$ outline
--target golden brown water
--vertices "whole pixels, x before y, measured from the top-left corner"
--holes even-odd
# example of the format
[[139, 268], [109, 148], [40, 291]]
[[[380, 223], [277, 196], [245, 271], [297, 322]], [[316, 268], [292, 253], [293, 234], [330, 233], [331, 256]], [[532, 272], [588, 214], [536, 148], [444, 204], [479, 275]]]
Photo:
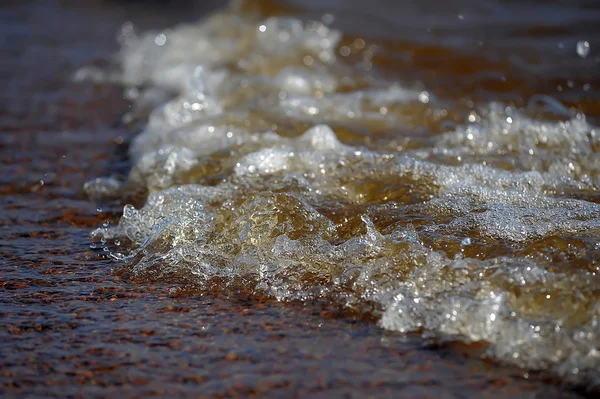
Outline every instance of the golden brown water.
[[[142, 209], [127, 205], [118, 226], [99, 229], [96, 233], [118, 261], [126, 263], [123, 274], [136, 282], [180, 284], [202, 290], [227, 289], [285, 300], [322, 301], [373, 317], [382, 328], [403, 332], [417, 332], [440, 341], [485, 342], [489, 358], [534, 370], [548, 370], [567, 379], [595, 385], [600, 358], [599, 316], [600, 214], [598, 195], [600, 172], [600, 138], [592, 121], [597, 103], [589, 90], [596, 83], [586, 68], [585, 81], [568, 80], [571, 102], [551, 92], [553, 73], [540, 80], [530, 72], [537, 62], [548, 62], [531, 53], [482, 46], [476, 51], [460, 46], [424, 44], [392, 35], [384, 40], [342, 34], [326, 13], [324, 22], [305, 18], [301, 10], [282, 8], [270, 3], [241, 2], [196, 24], [138, 36], [129, 25], [123, 27], [120, 81], [129, 86], [136, 108], [127, 117], [129, 121], [150, 119], [129, 149], [134, 165], [126, 181], [96, 180], [85, 188], [92, 195], [122, 195], [146, 188], [150, 194]], [[587, 57], [579, 41], [571, 56], [578, 62]], [[538, 31], [524, 34], [535, 42]]]
[[[84, 186], [87, 194], [108, 210], [128, 201], [121, 219], [104, 225], [87, 209], [76, 233], [91, 224], [98, 226], [94, 248], [113, 257], [114, 274], [101, 262], [81, 288], [99, 301], [91, 321], [114, 336], [110, 346], [134, 340], [120, 349], [132, 354], [153, 343], [171, 348], [141, 359], [138, 370], [118, 361], [115, 369], [79, 376], [91, 384], [102, 376], [110, 388], [123, 367], [144, 379], [157, 378], [151, 364], [165, 360], [171, 370], [165, 380], [182, 373], [214, 395], [237, 390], [233, 382], [213, 387], [220, 371], [192, 379], [198, 369], [193, 352], [202, 351], [202, 363], [224, 371], [232, 361], [242, 374], [256, 372], [251, 364], [271, 364], [272, 346], [255, 343], [274, 338], [235, 320], [246, 305], [259, 321], [278, 324], [286, 333], [282, 348], [310, 348], [290, 338], [287, 318], [302, 320], [302, 313], [274, 302], [295, 303], [344, 317], [332, 322], [311, 318], [309, 323], [325, 323], [332, 345], [348, 320], [363, 319], [349, 346], [375, 345], [372, 357], [352, 352], [352, 373], [360, 373], [359, 362], [385, 363], [394, 380], [409, 375], [399, 371], [413, 360], [395, 355], [424, 341], [457, 348], [528, 376], [539, 371], [592, 392], [598, 385], [600, 228], [597, 62], [593, 6], [578, 8], [558, 2], [539, 11], [535, 3], [487, 2], [474, 7], [467, 1], [441, 8], [433, 3], [378, 2], [367, 10], [362, 2], [331, 2], [290, 6], [277, 2], [242, 2], [196, 23], [147, 33], [126, 22], [118, 33], [122, 48], [113, 67], [84, 67], [74, 74], [75, 84], [110, 91], [109, 81], [120, 84], [132, 105], [124, 120], [131, 130], [141, 129], [129, 146], [131, 170], [122, 176], [123, 164], [108, 165], [116, 176], [92, 180]], [[12, 269], [6, 287], [21, 290], [24, 300], [40, 306], [35, 288], [20, 281], [39, 281], [54, 287], [56, 270], [80, 280], [81, 269], [53, 266], [43, 279], [31, 280], [29, 269]], [[73, 345], [80, 333], [88, 350], [94, 334], [78, 320], [65, 324], [79, 329], [73, 337], [49, 336], [49, 362], [37, 370], [60, 363], [54, 347]], [[61, 302], [82, 300], [64, 278], [51, 320], [71, 319], [71, 306], [63, 312]], [[376, 392], [388, 375], [369, 371], [362, 384], [343, 392]], [[11, 317], [9, 335], [27, 331], [36, 313]], [[30, 255], [21, 242], [8, 249], [6, 260], [30, 262]], [[28, 385], [14, 370], [28, 352], [19, 348], [6, 379]], [[432, 372], [440, 381], [452, 374], [437, 353], [430, 359], [442, 369]], [[294, 381], [311, 365], [288, 353], [298, 370], [290, 371]], [[263, 377], [253, 376], [241, 384], [256, 395]], [[182, 346], [187, 367], [175, 365], [170, 351]], [[188, 324], [192, 317], [217, 326], [206, 332]], [[25, 339], [14, 348], [40, 347], [43, 337]], [[163, 321], [162, 305], [187, 311]], [[127, 142], [127, 133], [120, 131], [106, 152]], [[334, 344], [328, 354], [343, 363], [343, 350]], [[244, 345], [230, 333], [238, 330], [252, 335]], [[586, 57], [577, 54], [577, 42], [592, 44]], [[94, 153], [93, 134], [87, 133], [85, 154]], [[170, 381], [170, 388], [191, 394], [183, 383]], [[336, 391], [334, 384], [300, 393]], [[52, 254], [52, 260], [72, 264], [69, 256]], [[166, 393], [146, 381], [144, 392]], [[86, 363], [100, 355], [76, 353]], [[108, 174], [98, 167], [85, 178]], [[107, 94], [91, 96], [114, 104]], [[301, 329], [301, 337], [321, 336]], [[431, 356], [418, 352], [415, 363]]]

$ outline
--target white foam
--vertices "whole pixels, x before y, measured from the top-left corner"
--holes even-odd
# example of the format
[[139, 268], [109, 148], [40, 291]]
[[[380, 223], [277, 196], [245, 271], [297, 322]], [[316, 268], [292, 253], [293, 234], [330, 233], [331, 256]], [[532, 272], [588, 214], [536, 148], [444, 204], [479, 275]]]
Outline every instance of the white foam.
[[[382, 327], [403, 332], [417, 331], [439, 340], [488, 341], [490, 357], [527, 368], [546, 369], [580, 382], [599, 382], [600, 310], [597, 293], [600, 226], [600, 205], [589, 200], [599, 188], [600, 162], [597, 129], [579, 115], [564, 121], [543, 120], [519, 110], [497, 104], [483, 106], [464, 123], [443, 134], [426, 136], [411, 150], [393, 145], [368, 148], [344, 143], [342, 127], [406, 127], [404, 115], [425, 110], [439, 111], [434, 93], [410, 90], [372, 75], [356, 80], [357, 71], [335, 58], [342, 34], [320, 23], [287, 18], [262, 19], [258, 14], [243, 14], [234, 6], [202, 22], [138, 36], [127, 33], [120, 57], [123, 69], [120, 81], [129, 86], [149, 86], [134, 90], [135, 110], [152, 109], [147, 125], [131, 144], [132, 170], [126, 182], [102, 178], [85, 185], [91, 196], [119, 195], [131, 187], [145, 187], [151, 193], [141, 210], [127, 204], [119, 225], [96, 230], [104, 242], [126, 239], [131, 244], [111, 253], [131, 263], [131, 277], [147, 283], [191, 284], [206, 289], [213, 282], [282, 299], [319, 299], [359, 309], [374, 303]], [[506, 251], [495, 254], [486, 247], [496, 245]]]

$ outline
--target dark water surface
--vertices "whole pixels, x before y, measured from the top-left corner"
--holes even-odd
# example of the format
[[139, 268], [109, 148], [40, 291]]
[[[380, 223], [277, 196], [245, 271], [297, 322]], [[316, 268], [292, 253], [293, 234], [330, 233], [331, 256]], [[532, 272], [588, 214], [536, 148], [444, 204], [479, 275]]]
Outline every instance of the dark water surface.
[[[232, 287], [220, 280], [190, 284], [184, 269], [157, 276], [152, 271], [140, 274], [111, 260], [98, 242], [90, 249], [90, 232], [107, 222], [115, 226], [126, 203], [143, 206], [147, 189], [161, 189], [149, 174], [114, 199], [91, 200], [82, 190], [83, 184], [99, 176], [127, 176], [132, 165], [127, 151], [136, 128], [126, 128], [121, 117], [132, 109], [120, 85], [93, 81], [90, 72], [111, 70], [110, 61], [119, 48], [115, 36], [129, 20], [141, 31], [166, 29], [184, 21], [194, 21], [220, 4], [207, 2], [116, 2], [35, 1], [0, 4], [0, 56], [4, 61], [0, 65], [0, 190], [0, 394], [9, 397], [157, 396], [232, 397], [266, 396], [271, 397], [578, 397], [598, 394], [598, 374], [590, 370], [584, 381], [559, 373], [522, 369], [486, 352], [488, 344], [420, 335], [420, 331], [406, 334], [377, 326], [382, 310], [371, 299], [354, 305], [309, 291], [321, 277], [306, 277], [286, 292], [271, 290]], [[598, 59], [600, 10], [594, 2], [458, 2], [334, 1], [291, 1], [306, 8], [300, 10], [265, 1], [266, 14], [292, 13], [302, 19], [334, 18], [330, 25], [347, 33], [339, 46], [348, 48], [361, 73], [402, 82], [415, 91], [440, 98], [434, 118], [421, 104], [389, 109], [405, 124], [391, 129], [383, 120], [367, 120], [360, 128], [337, 121], [334, 131], [345, 144], [362, 145], [375, 151], [402, 144], [407, 149], [428, 148], [418, 137], [432, 137], [462, 125], [476, 107], [472, 106], [498, 100], [518, 107], [527, 105], [533, 95], [549, 95], [567, 108], [540, 97], [545, 108], [533, 110], [548, 120], [565, 120], [561, 112], [585, 114], [592, 125], [600, 115]], [[484, 228], [466, 237], [476, 242], [466, 255], [485, 260], [501, 255], [530, 257], [544, 265], [540, 252], [561, 267], [587, 271], [577, 287], [583, 297], [574, 308], [551, 306], [559, 317], [577, 308], [582, 319], [598, 316], [598, 269], [600, 260], [597, 233], [560, 231], [557, 236], [513, 241], [501, 235], [497, 246]], [[340, 238], [363, 235], [357, 215], [390, 194], [399, 203], [411, 203], [423, 193], [407, 192], [404, 187], [415, 180], [397, 181], [396, 193], [389, 194], [377, 184], [382, 178], [354, 187], [358, 199], [347, 215], [358, 226], [338, 231]], [[578, 179], [588, 176], [591, 184], [551, 195], [599, 204], [593, 144]], [[197, 183], [214, 186], [224, 174], [214, 159], [202, 167], [177, 176], [174, 184]], [[419, 230], [425, 244], [450, 256], [460, 252], [460, 233], [445, 241]], [[524, 157], [516, 149], [513, 164], [505, 169], [545, 170], [546, 165]], [[376, 228], [389, 235], [396, 216], [391, 210], [373, 215]], [[461, 153], [464, 157], [499, 165], [507, 159]], [[399, 222], [427, 226], [427, 218], [404, 214]], [[303, 120], [289, 126], [277, 119], [282, 130], [294, 131], [312, 123]], [[539, 307], [512, 304], [525, 314], [539, 317]], [[584, 57], [576, 53], [577, 42], [588, 41], [590, 52]], [[86, 79], [77, 83], [72, 76], [86, 65]], [[564, 328], [579, 325], [598, 327], [573, 317]], [[449, 163], [445, 155], [435, 154], [441, 164]], [[373, 42], [379, 50], [365, 56]], [[593, 227], [597, 219], [584, 213]], [[597, 342], [596, 335], [581, 343]]]

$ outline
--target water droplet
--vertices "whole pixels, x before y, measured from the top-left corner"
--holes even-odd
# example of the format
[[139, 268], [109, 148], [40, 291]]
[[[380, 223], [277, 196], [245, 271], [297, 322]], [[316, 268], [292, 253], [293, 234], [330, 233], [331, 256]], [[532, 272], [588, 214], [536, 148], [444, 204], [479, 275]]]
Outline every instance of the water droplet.
[[166, 42], [167, 38], [164, 34], [161, 33], [156, 36], [154, 40], [155, 44], [159, 46], [163, 46]]
[[335, 19], [333, 15], [328, 13], [322, 16], [321, 20], [324, 24], [329, 25], [329, 24], [333, 23], [334, 19]]
[[588, 41], [582, 40], [578, 41], [576, 47], [576, 51], [579, 56], [583, 58], [587, 57], [590, 51], [590, 45]]
[[364, 40], [360, 38], [356, 38], [354, 42], [354, 47], [358, 49], [362, 49], [365, 47], [365, 43], [366, 44]]
[[350, 55], [351, 53], [351, 49], [347, 46], [342, 46], [339, 51], [342, 56], [346, 57]]

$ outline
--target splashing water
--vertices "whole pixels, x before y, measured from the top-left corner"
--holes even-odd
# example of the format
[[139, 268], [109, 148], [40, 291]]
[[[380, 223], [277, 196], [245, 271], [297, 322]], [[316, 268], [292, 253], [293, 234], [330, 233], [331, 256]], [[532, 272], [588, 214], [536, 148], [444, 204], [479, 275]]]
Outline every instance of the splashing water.
[[588, 41], [582, 40], [577, 42], [576, 49], [577, 53], [580, 57], [585, 58], [589, 55], [590, 51], [590, 46]]
[[[282, 16], [268, 16], [242, 2], [197, 24], [137, 36], [128, 24], [122, 32], [119, 81], [128, 87], [135, 104], [129, 120], [149, 119], [129, 148], [133, 166], [126, 182], [100, 177], [84, 187], [90, 196], [122, 195], [142, 187], [150, 193], [142, 208], [126, 205], [119, 225], [100, 228], [94, 232], [107, 244], [118, 242], [111, 250], [133, 281], [189, 285], [201, 289], [234, 289], [269, 295], [281, 300], [321, 300], [375, 316], [383, 328], [404, 332], [417, 332], [440, 341], [487, 342], [489, 357], [529, 369], [548, 370], [575, 383], [600, 384], [600, 240], [600, 134], [597, 128], [550, 97], [532, 97], [528, 109], [493, 103], [478, 105], [461, 124], [436, 132], [431, 121], [422, 123], [428, 133], [396, 134], [398, 130], [410, 131], [416, 120], [430, 120], [446, 110], [434, 93], [392, 82], [364, 66], [371, 59], [373, 49], [361, 39], [348, 44], [342, 33], [323, 23]], [[561, 118], [542, 118], [548, 109]], [[345, 59], [354, 53], [358, 66]]]

